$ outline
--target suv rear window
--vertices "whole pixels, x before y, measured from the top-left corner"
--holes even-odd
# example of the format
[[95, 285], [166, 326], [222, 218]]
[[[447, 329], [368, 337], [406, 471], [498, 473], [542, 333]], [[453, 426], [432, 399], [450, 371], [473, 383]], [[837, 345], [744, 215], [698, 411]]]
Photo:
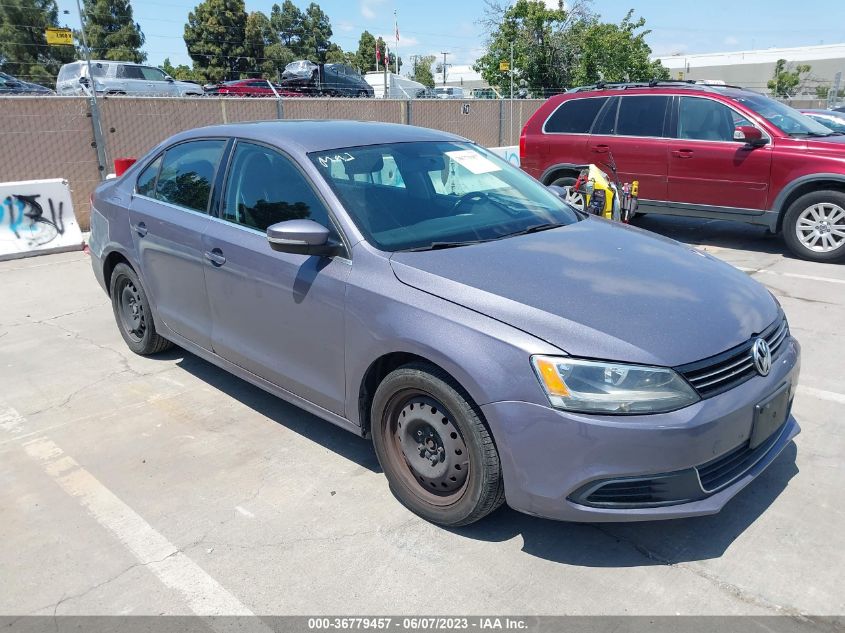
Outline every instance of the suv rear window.
[[616, 134], [628, 136], [649, 137], [664, 137], [664, 121], [670, 96], [652, 95], [643, 96], [627, 96], [621, 98], [617, 121]]
[[544, 133], [588, 134], [596, 116], [606, 101], [606, 97], [571, 99], [563, 102], [552, 114], [544, 125]]

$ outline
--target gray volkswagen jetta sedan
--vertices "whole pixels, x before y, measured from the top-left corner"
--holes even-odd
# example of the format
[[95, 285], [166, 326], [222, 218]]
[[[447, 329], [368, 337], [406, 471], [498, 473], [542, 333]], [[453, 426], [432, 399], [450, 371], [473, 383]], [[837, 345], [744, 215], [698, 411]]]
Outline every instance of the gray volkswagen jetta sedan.
[[278, 121], [215, 126], [183, 132], [158, 145], [119, 178], [100, 184], [93, 197], [90, 246], [95, 275], [111, 298], [119, 331], [133, 352], [152, 355], [174, 344], [357, 435], [370, 437], [394, 495], [411, 510], [434, 523], [458, 527], [479, 520], [505, 501], [520, 512], [569, 521], [622, 521], [664, 519], [715, 513], [768, 466], [800, 430], [790, 411], [798, 378], [800, 349], [776, 300], [764, 287], [729, 265], [685, 245], [633, 228], [581, 214], [532, 178], [470, 141], [447, 133], [409, 126], [347, 121]]

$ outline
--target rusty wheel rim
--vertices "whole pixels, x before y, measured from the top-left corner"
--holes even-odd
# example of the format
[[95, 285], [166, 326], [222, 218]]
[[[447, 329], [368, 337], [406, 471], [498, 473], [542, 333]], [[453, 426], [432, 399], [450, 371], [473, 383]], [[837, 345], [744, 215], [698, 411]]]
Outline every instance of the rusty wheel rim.
[[385, 432], [387, 457], [407, 489], [428, 503], [440, 506], [452, 505], [462, 497], [466, 489], [470, 474], [470, 465], [468, 451], [465, 441], [452, 415], [444, 405], [430, 395], [418, 390], [406, 390], [395, 395], [386, 408], [383, 423]]
[[142, 299], [139, 291], [131, 280], [127, 278], [122, 281], [119, 287], [118, 296], [118, 310], [120, 317], [121, 323], [126, 333], [134, 340], [138, 341], [142, 340], [146, 329], [146, 323]]

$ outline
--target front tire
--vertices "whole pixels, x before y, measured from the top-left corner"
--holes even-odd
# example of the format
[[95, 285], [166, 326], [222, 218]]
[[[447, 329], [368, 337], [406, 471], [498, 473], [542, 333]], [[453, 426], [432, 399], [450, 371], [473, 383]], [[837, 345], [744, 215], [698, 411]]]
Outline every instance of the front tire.
[[504, 489], [498, 452], [479, 409], [450, 377], [439, 369], [425, 364], [416, 363], [400, 367], [385, 377], [374, 395], [371, 411], [373, 440], [378, 458], [393, 493], [408, 509], [432, 523], [453, 527], [467, 525], [477, 521], [498, 508], [504, 502]]
[[114, 313], [120, 333], [129, 348], [138, 355], [152, 355], [163, 351], [172, 347], [172, 343], [157, 334], [148, 299], [137, 275], [131, 267], [124, 263], [116, 264], [111, 277], [110, 293]]
[[832, 190], [822, 190], [806, 194], [797, 199], [789, 208], [784, 218], [782, 229], [785, 242], [792, 253], [801, 258], [812, 261], [830, 263], [845, 260], [845, 193]]

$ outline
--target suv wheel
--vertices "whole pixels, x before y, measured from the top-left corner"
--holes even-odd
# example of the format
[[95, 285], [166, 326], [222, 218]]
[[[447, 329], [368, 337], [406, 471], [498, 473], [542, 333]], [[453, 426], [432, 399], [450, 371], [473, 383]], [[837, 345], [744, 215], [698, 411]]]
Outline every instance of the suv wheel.
[[797, 199], [789, 208], [783, 221], [783, 233], [786, 244], [795, 255], [804, 259], [821, 262], [833, 262], [845, 259], [845, 193], [829, 190], [823, 190], [809, 193]]
[[482, 518], [500, 506], [504, 500], [504, 490], [498, 453], [488, 429], [476, 405], [472, 404], [450, 377], [438, 369], [424, 364], [409, 364], [393, 371], [381, 382], [374, 395], [371, 412], [373, 440], [378, 458], [394, 495], [411, 511], [436, 524], [455, 527], [470, 524]]
[[548, 184], [558, 186], [564, 189], [566, 193], [563, 197], [564, 201], [565, 201], [576, 208], [583, 211], [585, 207], [584, 196], [573, 188], [577, 179], [570, 177], [560, 177]]

